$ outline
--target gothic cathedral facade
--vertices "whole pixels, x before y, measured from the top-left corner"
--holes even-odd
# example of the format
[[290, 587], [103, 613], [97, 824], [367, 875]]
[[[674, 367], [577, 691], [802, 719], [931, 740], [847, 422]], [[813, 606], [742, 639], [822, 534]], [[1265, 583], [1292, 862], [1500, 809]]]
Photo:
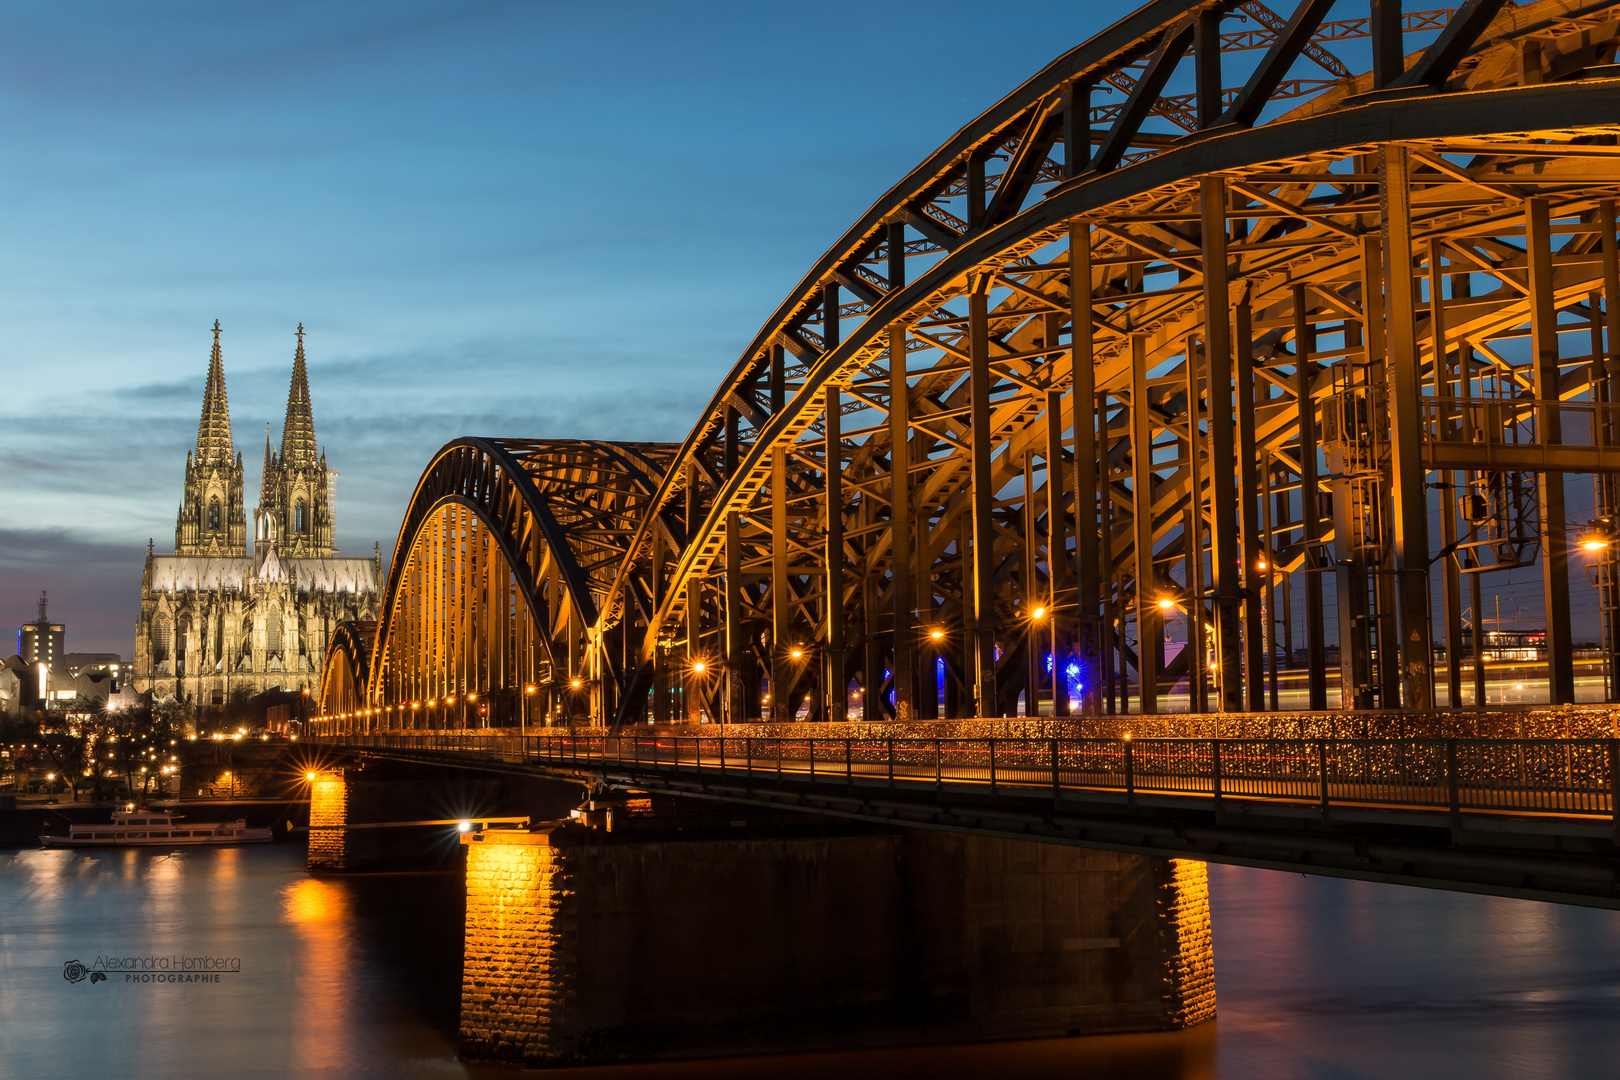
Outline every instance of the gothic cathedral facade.
[[149, 541], [134, 650], [134, 689], [194, 706], [222, 704], [239, 690], [253, 695], [274, 688], [317, 694], [327, 640], [340, 622], [376, 619], [382, 585], [380, 557], [341, 558], [335, 545], [334, 473], [316, 442], [303, 339], [300, 324], [280, 448], [273, 450], [267, 433], [258, 507], [253, 511], [251, 549], [244, 501], [243, 458], [233, 447], [218, 327], [216, 323], [196, 447], [188, 454], [183, 500], [177, 517], [174, 554], [154, 554]]

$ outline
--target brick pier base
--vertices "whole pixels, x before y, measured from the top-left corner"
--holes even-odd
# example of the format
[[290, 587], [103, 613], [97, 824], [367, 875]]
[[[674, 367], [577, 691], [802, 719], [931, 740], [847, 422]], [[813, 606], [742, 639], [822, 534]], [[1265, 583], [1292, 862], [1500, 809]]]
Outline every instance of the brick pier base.
[[346, 827], [349, 822], [349, 787], [343, 768], [321, 770], [311, 784], [310, 819], [307, 864], [311, 870], [340, 871], [349, 868], [349, 858]]
[[1204, 864], [944, 833], [769, 829], [612, 833], [559, 823], [529, 831], [494, 830], [467, 837], [466, 920], [461, 1033], [464, 1058], [546, 1066], [810, 1049], [1176, 1029], [1214, 1017], [1214, 973]]

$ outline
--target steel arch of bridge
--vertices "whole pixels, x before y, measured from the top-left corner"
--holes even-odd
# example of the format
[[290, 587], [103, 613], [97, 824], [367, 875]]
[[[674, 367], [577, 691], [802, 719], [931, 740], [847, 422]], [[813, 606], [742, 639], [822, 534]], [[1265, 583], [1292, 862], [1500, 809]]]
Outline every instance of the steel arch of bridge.
[[[368, 728], [498, 725], [524, 718], [601, 712], [603, 688], [618, 685], [613, 643], [623, 641], [623, 595], [608, 595], [628, 554], [628, 541], [648, 510], [649, 495], [669, 463], [671, 449], [653, 444], [464, 438], [443, 446], [424, 471], [410, 502], [387, 582], [364, 703], [352, 712]], [[628, 582], [633, 603], [638, 582]]]
[[317, 705], [319, 715], [352, 713], [365, 707], [367, 700], [366, 692], [371, 650], [376, 637], [376, 620], [342, 622], [335, 628], [325, 656]]
[[[595, 589], [569, 584], [571, 610], [591, 612], [567, 676], [591, 682], [594, 720], [792, 717], [843, 719], [854, 687], [866, 716], [1005, 715], [1017, 706], [1148, 711], [1180, 680], [1194, 708], [1274, 708], [1278, 595], [1303, 590], [1308, 700], [1326, 705], [1329, 606], [1338, 631], [1344, 707], [1432, 706], [1435, 623], [1442, 627], [1450, 701], [1462, 701], [1463, 594], [1494, 569], [1541, 565], [1552, 700], [1573, 699], [1565, 474], [1592, 474], [1600, 515], [1614, 507], [1620, 428], [1609, 404], [1620, 369], [1615, 203], [1620, 197], [1620, 69], [1614, 65], [1620, 5], [1547, 0], [1517, 8], [1492, 0], [1403, 15], [1396, 3], [1305, 0], [1285, 13], [1258, 4], [1160, 0], [1068, 52], [968, 125], [890, 190], [817, 262], [762, 327], [679, 446], [649, 451], [640, 511], [603, 530]], [[1613, 544], [1596, 564], [1609, 649], [1613, 651]], [[389, 656], [392, 603], [411, 544], [400, 545], [376, 653]], [[1167, 659], [1162, 620], [1169, 609], [1194, 643]], [[434, 497], [420, 488], [407, 515], [407, 537]], [[371, 707], [397, 705], [374, 671]], [[1442, 613], [1430, 613], [1430, 575], [1442, 579]]]

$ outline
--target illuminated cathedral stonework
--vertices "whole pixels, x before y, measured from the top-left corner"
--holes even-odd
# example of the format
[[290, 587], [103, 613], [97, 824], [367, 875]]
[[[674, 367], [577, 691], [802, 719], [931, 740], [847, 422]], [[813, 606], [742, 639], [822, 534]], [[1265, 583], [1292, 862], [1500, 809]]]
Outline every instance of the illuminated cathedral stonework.
[[196, 447], [188, 454], [183, 501], [178, 514], [173, 555], [154, 554], [150, 541], [143, 577], [134, 655], [134, 688], [195, 705], [220, 704], [240, 689], [252, 695], [272, 688], [318, 692], [322, 660], [330, 635], [340, 622], [377, 618], [382, 572], [379, 557], [345, 558], [337, 556], [332, 473], [316, 443], [301, 325], [279, 452], [270, 446], [268, 430], [258, 508], [253, 511], [252, 547], [248, 548], [242, 457], [233, 447], [217, 321]]

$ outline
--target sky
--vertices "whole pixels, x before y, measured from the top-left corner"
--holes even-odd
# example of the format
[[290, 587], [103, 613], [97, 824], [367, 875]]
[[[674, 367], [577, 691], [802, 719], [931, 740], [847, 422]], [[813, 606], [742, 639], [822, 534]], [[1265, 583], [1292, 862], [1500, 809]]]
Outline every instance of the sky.
[[0, 627], [31, 619], [43, 589], [73, 651], [131, 652], [146, 541], [171, 551], [187, 451], [195, 442], [214, 319], [219, 318], [232, 423], [254, 503], [267, 422], [279, 441], [297, 325], [304, 324], [317, 435], [337, 471], [337, 543], [348, 553], [389, 552], [412, 487], [435, 448], [460, 435], [681, 440], [721, 376], [808, 267], [891, 185], [949, 136], [1052, 59], [1136, 5], [1023, 2], [1015, 19], [969, 3], [688, 4], [128, 2], [12, 3], [0, 15]]

